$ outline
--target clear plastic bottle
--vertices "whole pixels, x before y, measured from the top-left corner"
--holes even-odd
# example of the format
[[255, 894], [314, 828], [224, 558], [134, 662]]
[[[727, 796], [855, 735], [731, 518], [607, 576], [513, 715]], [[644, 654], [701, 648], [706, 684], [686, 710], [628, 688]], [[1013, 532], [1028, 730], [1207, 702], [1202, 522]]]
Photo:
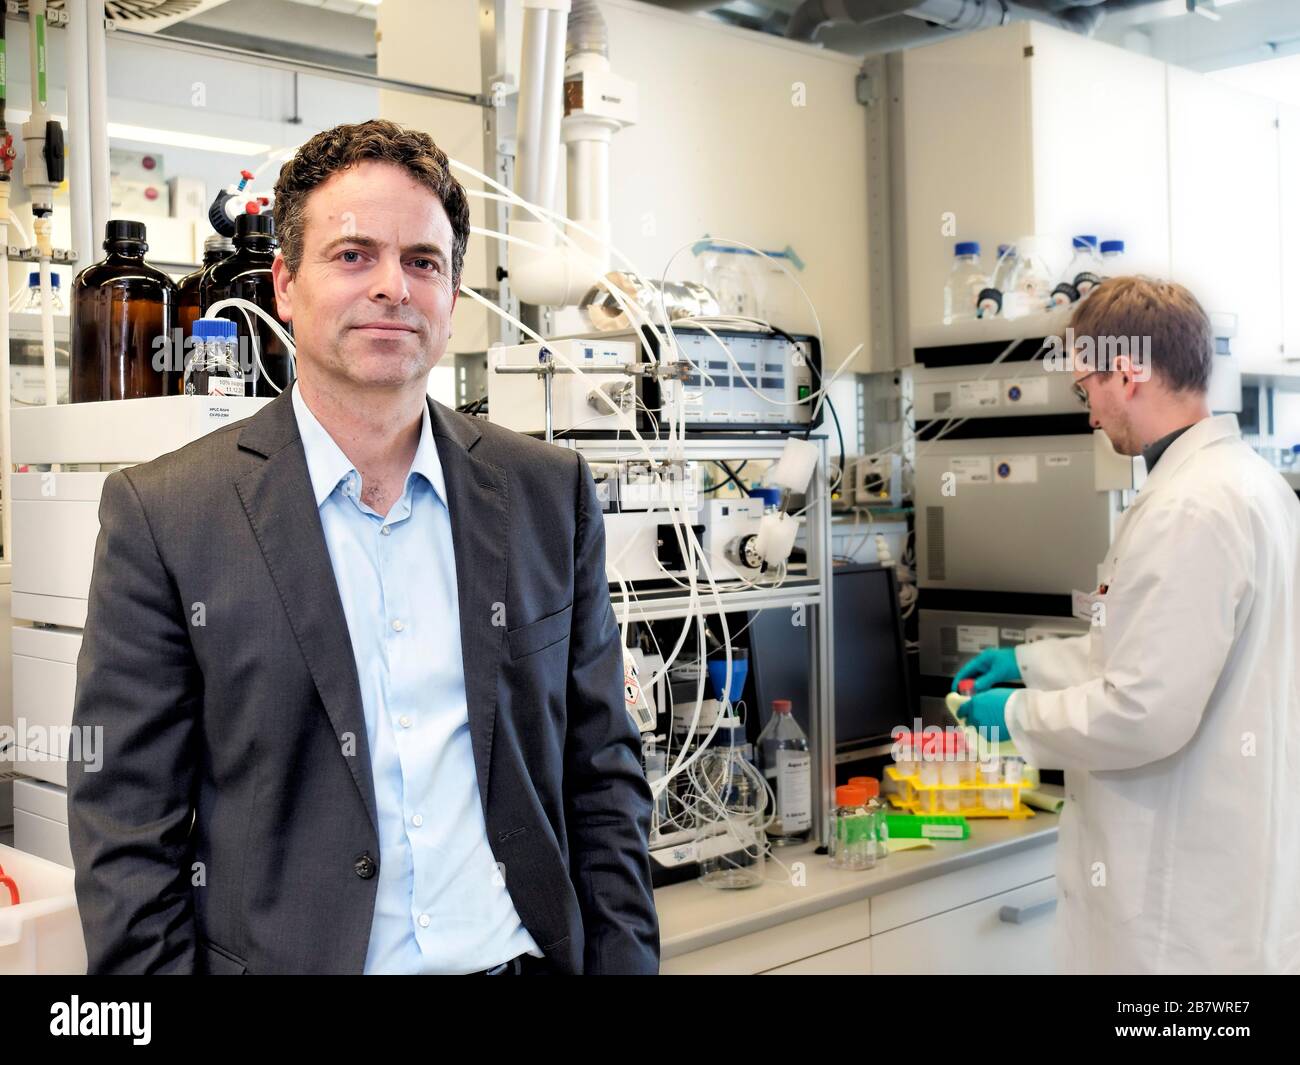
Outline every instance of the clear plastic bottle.
[[1017, 241], [1017, 258], [1011, 270], [1003, 300], [1003, 317], [1013, 318], [1047, 309], [1051, 297], [1052, 275], [1038, 248], [1038, 241], [1033, 238], [1023, 238]]
[[982, 318], [993, 317], [1002, 311], [1004, 295], [1008, 290], [1018, 259], [1015, 245], [999, 244], [997, 250], [997, 259], [987, 287], [979, 293], [977, 308], [977, 316]]
[[812, 826], [811, 758], [806, 735], [792, 714], [792, 703], [788, 700], [773, 700], [772, 714], [757, 743], [760, 766], [776, 796], [775, 818], [765, 830], [773, 846], [793, 845], [809, 840]]
[[190, 340], [186, 347], [186, 359], [182, 382], [182, 393], [189, 395], [245, 396], [246, 382], [237, 357], [237, 330], [234, 323], [222, 318], [199, 318], [193, 324]]
[[998, 257], [989, 283], [1000, 290], [1005, 290], [1013, 274], [1018, 261], [1016, 246], [1008, 244], [999, 244], [997, 250]]
[[[19, 291], [11, 302], [11, 310], [17, 313], [22, 313], [40, 315], [42, 312], [39, 271], [31, 271], [28, 276], [28, 288]], [[62, 299], [60, 275], [52, 270], [50, 279], [51, 283], [51, 302], [52, 310], [55, 315], [62, 315], [68, 313]]]
[[957, 242], [954, 247], [954, 260], [944, 290], [944, 324], [976, 317], [979, 298], [982, 291], [988, 287], [989, 279], [980, 264], [980, 246], [977, 241]]
[[1098, 238], [1094, 235], [1085, 234], [1072, 237], [1073, 256], [1064, 273], [1061, 281], [1053, 291], [1053, 298], [1058, 303], [1074, 302], [1083, 298], [1101, 281], [1104, 269], [1098, 250]]
[[107, 222], [103, 246], [108, 255], [75, 275], [71, 288], [70, 401], [76, 403], [163, 396], [176, 390], [171, 386], [178, 373], [171, 368], [178, 354], [170, 351], [177, 296], [176, 283], [166, 274], [146, 264], [143, 257], [148, 248], [145, 224], [136, 221], [115, 219]]
[[1125, 241], [1117, 239], [1108, 239], [1101, 242], [1100, 246], [1101, 268], [1101, 274], [1102, 278], [1121, 276], [1127, 272], [1127, 264], [1125, 256]]

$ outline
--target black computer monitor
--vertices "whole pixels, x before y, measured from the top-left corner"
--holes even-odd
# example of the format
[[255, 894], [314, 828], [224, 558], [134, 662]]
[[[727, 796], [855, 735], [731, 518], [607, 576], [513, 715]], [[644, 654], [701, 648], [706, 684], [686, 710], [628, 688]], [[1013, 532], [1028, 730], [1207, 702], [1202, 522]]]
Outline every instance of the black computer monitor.
[[[833, 571], [833, 639], [836, 755], [844, 755], [881, 743], [896, 725], [910, 726], [918, 711], [909, 673], [895, 577], [893, 569], [874, 564], [836, 566]], [[807, 731], [811, 645], [807, 629], [792, 624], [791, 610], [771, 609], [751, 614], [749, 630], [750, 666], [761, 727], [767, 721], [773, 699], [791, 699], [795, 718]]]

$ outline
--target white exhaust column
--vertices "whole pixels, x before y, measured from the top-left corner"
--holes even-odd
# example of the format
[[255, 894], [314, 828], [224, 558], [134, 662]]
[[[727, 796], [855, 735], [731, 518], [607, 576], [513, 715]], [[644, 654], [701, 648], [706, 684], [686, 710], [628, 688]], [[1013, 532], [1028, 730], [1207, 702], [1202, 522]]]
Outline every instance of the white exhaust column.
[[513, 208], [508, 232], [541, 248], [511, 243], [507, 253], [511, 287], [524, 303], [562, 307], [578, 303], [609, 269], [610, 198], [610, 142], [612, 133], [635, 121], [635, 86], [609, 73], [607, 30], [593, 0], [573, 0], [571, 13], [569, 0], [525, 0], [524, 38], [519, 100], [515, 191], [522, 197], [553, 210], [561, 140], [567, 151], [567, 216], [593, 236], [571, 227], [568, 241], [560, 241], [550, 225], [536, 220], [522, 208]]

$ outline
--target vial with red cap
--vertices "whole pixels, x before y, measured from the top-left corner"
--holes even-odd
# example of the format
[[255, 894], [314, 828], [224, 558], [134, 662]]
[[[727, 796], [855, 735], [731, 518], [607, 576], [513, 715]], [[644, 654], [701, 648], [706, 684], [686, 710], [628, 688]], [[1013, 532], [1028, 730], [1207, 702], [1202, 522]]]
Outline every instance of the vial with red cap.
[[868, 786], [863, 782], [851, 782], [836, 788], [828, 845], [831, 866], [838, 869], [861, 870], [872, 868], [875, 863], [876, 846], [873, 837], [873, 812], [870, 806], [871, 797]]

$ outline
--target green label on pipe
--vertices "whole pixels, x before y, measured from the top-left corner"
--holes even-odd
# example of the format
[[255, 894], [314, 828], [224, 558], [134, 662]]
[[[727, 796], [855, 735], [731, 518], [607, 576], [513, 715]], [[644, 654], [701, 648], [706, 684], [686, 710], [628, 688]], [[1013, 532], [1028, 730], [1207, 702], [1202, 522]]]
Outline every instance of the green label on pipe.
[[0, 99], [7, 98], [7, 47], [5, 39], [0, 38]]
[[36, 20], [37, 63], [38, 75], [38, 97], [41, 105], [45, 105], [47, 101], [46, 74], [47, 70], [46, 59], [46, 21], [43, 12]]

